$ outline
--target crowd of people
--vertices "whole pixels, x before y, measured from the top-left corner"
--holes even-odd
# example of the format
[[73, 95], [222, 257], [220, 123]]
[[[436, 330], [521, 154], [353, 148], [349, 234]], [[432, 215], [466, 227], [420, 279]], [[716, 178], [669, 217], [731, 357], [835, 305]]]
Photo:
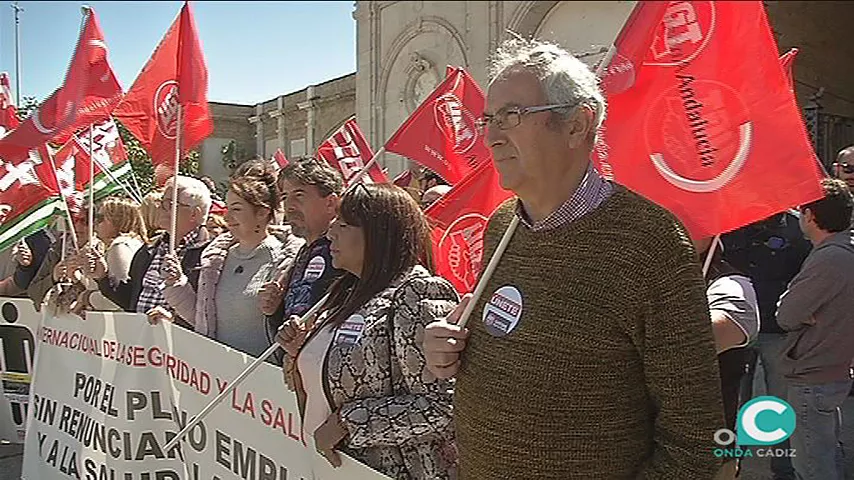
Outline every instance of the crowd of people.
[[[472, 295], [460, 297], [448, 281], [434, 274], [429, 224], [423, 211], [451, 188], [433, 173], [423, 174], [418, 192], [387, 184], [358, 184], [347, 189], [337, 169], [307, 156], [279, 170], [270, 162], [259, 158], [242, 163], [230, 176], [223, 201], [216, 199], [216, 184], [179, 174], [137, 202], [110, 196], [96, 205], [95, 236], [89, 241], [85, 204], [71, 214], [79, 246], [56, 228], [33, 233], [7, 257], [0, 295], [28, 295], [35, 303], [80, 313], [89, 310], [120, 310], [144, 314], [150, 323], [171, 322], [256, 357], [277, 341], [282, 348], [270, 361], [282, 367], [286, 386], [297, 396], [304, 430], [322, 456], [337, 466], [340, 451], [395, 479], [616, 478], [679, 479], [735, 478], [739, 462], [714, 455], [716, 433], [725, 428], [736, 431], [738, 409], [761, 389], [791, 404], [798, 426], [780, 447], [796, 451], [770, 460], [775, 479], [841, 479], [840, 407], [852, 388], [854, 348], [854, 234], [852, 230], [854, 146], [842, 151], [822, 187], [825, 197], [716, 238], [691, 238], [673, 214], [600, 175], [589, 159], [607, 107], [595, 75], [580, 61], [555, 45], [517, 38], [502, 45], [493, 62], [485, 113], [478, 123], [505, 188], [516, 194], [491, 216], [485, 236], [484, 259], [491, 257], [509, 224], [520, 222], [466, 325], [457, 324]], [[173, 192], [177, 191], [174, 252], [169, 239]], [[301, 318], [317, 302], [324, 302], [316, 316]]]

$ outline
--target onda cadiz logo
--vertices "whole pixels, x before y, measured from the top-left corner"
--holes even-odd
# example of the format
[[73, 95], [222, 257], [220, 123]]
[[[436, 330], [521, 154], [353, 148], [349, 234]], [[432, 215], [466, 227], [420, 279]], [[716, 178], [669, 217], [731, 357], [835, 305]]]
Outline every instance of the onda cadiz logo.
[[461, 154], [468, 152], [474, 145], [478, 138], [474, 115], [464, 107], [463, 103], [453, 93], [448, 93], [436, 99], [434, 105], [434, 116], [439, 128], [454, 145], [454, 152]]
[[[714, 450], [715, 457], [751, 457], [755, 455], [761, 457], [775, 457], [794, 456], [795, 452], [791, 449], [774, 449], [770, 448], [750, 450], [739, 448], [748, 446], [767, 447], [779, 444], [789, 438], [794, 432], [796, 425], [796, 416], [794, 410], [786, 401], [774, 396], [764, 396], [755, 398], [744, 404], [739, 412], [737, 422], [737, 434], [727, 429], [718, 430], [715, 434], [714, 441], [721, 447]], [[735, 448], [729, 447], [735, 443]]]
[[154, 109], [156, 117], [158, 131], [165, 137], [170, 140], [175, 139], [177, 135], [178, 95], [178, 83], [172, 79], [161, 84], [156, 91], [154, 98]]
[[646, 64], [650, 65], [673, 66], [690, 61], [697, 57], [706, 46], [714, 34], [716, 17], [715, 7], [713, 1], [699, 1], [695, 2], [679, 1], [674, 1], [667, 7], [662, 23], [658, 28], [651, 48], [653, 61]]

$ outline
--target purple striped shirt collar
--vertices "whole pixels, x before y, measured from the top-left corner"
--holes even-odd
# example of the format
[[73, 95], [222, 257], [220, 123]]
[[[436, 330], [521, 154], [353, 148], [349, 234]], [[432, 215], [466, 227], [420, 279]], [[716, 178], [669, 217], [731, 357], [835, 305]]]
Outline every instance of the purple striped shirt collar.
[[572, 195], [559, 207], [545, 218], [536, 222], [532, 222], [521, 201], [517, 200], [516, 212], [523, 224], [529, 229], [535, 232], [551, 230], [567, 225], [595, 209], [613, 193], [613, 184], [602, 177], [591, 163], [588, 167], [579, 185]]

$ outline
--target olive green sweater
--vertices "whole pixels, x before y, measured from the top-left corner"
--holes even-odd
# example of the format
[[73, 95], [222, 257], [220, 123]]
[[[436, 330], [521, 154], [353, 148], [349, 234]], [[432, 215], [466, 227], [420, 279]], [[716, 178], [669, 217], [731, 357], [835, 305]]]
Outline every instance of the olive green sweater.
[[[454, 403], [461, 479], [635, 479], [699, 480], [713, 478], [720, 464], [713, 454], [715, 431], [724, 427], [718, 366], [701, 269], [686, 231], [670, 213], [619, 186], [596, 210], [563, 227], [536, 233], [520, 225], [467, 325], [472, 332], [457, 379]], [[516, 327], [503, 337], [489, 333], [483, 319], [484, 306], [501, 286], [513, 286], [521, 293], [521, 317]], [[485, 240], [484, 263], [490, 258], [514, 213], [514, 202], [506, 202], [490, 219]]]

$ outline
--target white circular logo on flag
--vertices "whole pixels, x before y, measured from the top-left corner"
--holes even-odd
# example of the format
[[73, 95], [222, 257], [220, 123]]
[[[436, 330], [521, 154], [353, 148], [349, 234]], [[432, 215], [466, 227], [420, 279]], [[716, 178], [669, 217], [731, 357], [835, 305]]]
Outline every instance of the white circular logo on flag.
[[645, 138], [651, 161], [659, 174], [672, 185], [689, 192], [706, 193], [721, 189], [736, 177], [746, 163], [751, 150], [753, 131], [749, 110], [737, 91], [728, 85], [718, 81], [701, 80], [687, 74], [676, 74], [676, 85], [665, 91], [653, 102], [645, 120]]
[[484, 307], [482, 318], [488, 332], [493, 336], [502, 337], [508, 334], [514, 330], [518, 324], [522, 314], [523, 308], [522, 298], [521, 294], [517, 288], [512, 286], [504, 286], [495, 291]]
[[176, 139], [177, 135], [177, 125], [179, 105], [178, 92], [178, 83], [172, 79], [161, 84], [156, 91], [154, 98], [154, 109], [158, 131], [165, 137], [171, 140]]
[[677, 66], [691, 61], [697, 57], [708, 44], [712, 37], [716, 26], [716, 10], [713, 1], [671, 1], [659, 26], [657, 27], [651, 50], [653, 61], [645, 63], [649, 65], [666, 66]]
[[448, 93], [436, 99], [434, 105], [434, 114], [437, 125], [440, 130], [452, 143], [454, 152], [461, 154], [469, 151], [474, 145], [478, 138], [475, 117], [454, 94]]
[[312, 258], [309, 262], [306, 268], [303, 279], [307, 280], [312, 281], [316, 280], [321, 277], [324, 272], [326, 267], [326, 263], [323, 257], [318, 255]]
[[452, 274], [457, 281], [464, 285], [467, 291], [471, 291], [474, 287], [482, 266], [483, 246], [483, 236], [485, 232], [488, 218], [475, 212], [458, 218], [448, 226], [438, 243], [438, 252], [436, 253], [439, 258], [447, 258]]

